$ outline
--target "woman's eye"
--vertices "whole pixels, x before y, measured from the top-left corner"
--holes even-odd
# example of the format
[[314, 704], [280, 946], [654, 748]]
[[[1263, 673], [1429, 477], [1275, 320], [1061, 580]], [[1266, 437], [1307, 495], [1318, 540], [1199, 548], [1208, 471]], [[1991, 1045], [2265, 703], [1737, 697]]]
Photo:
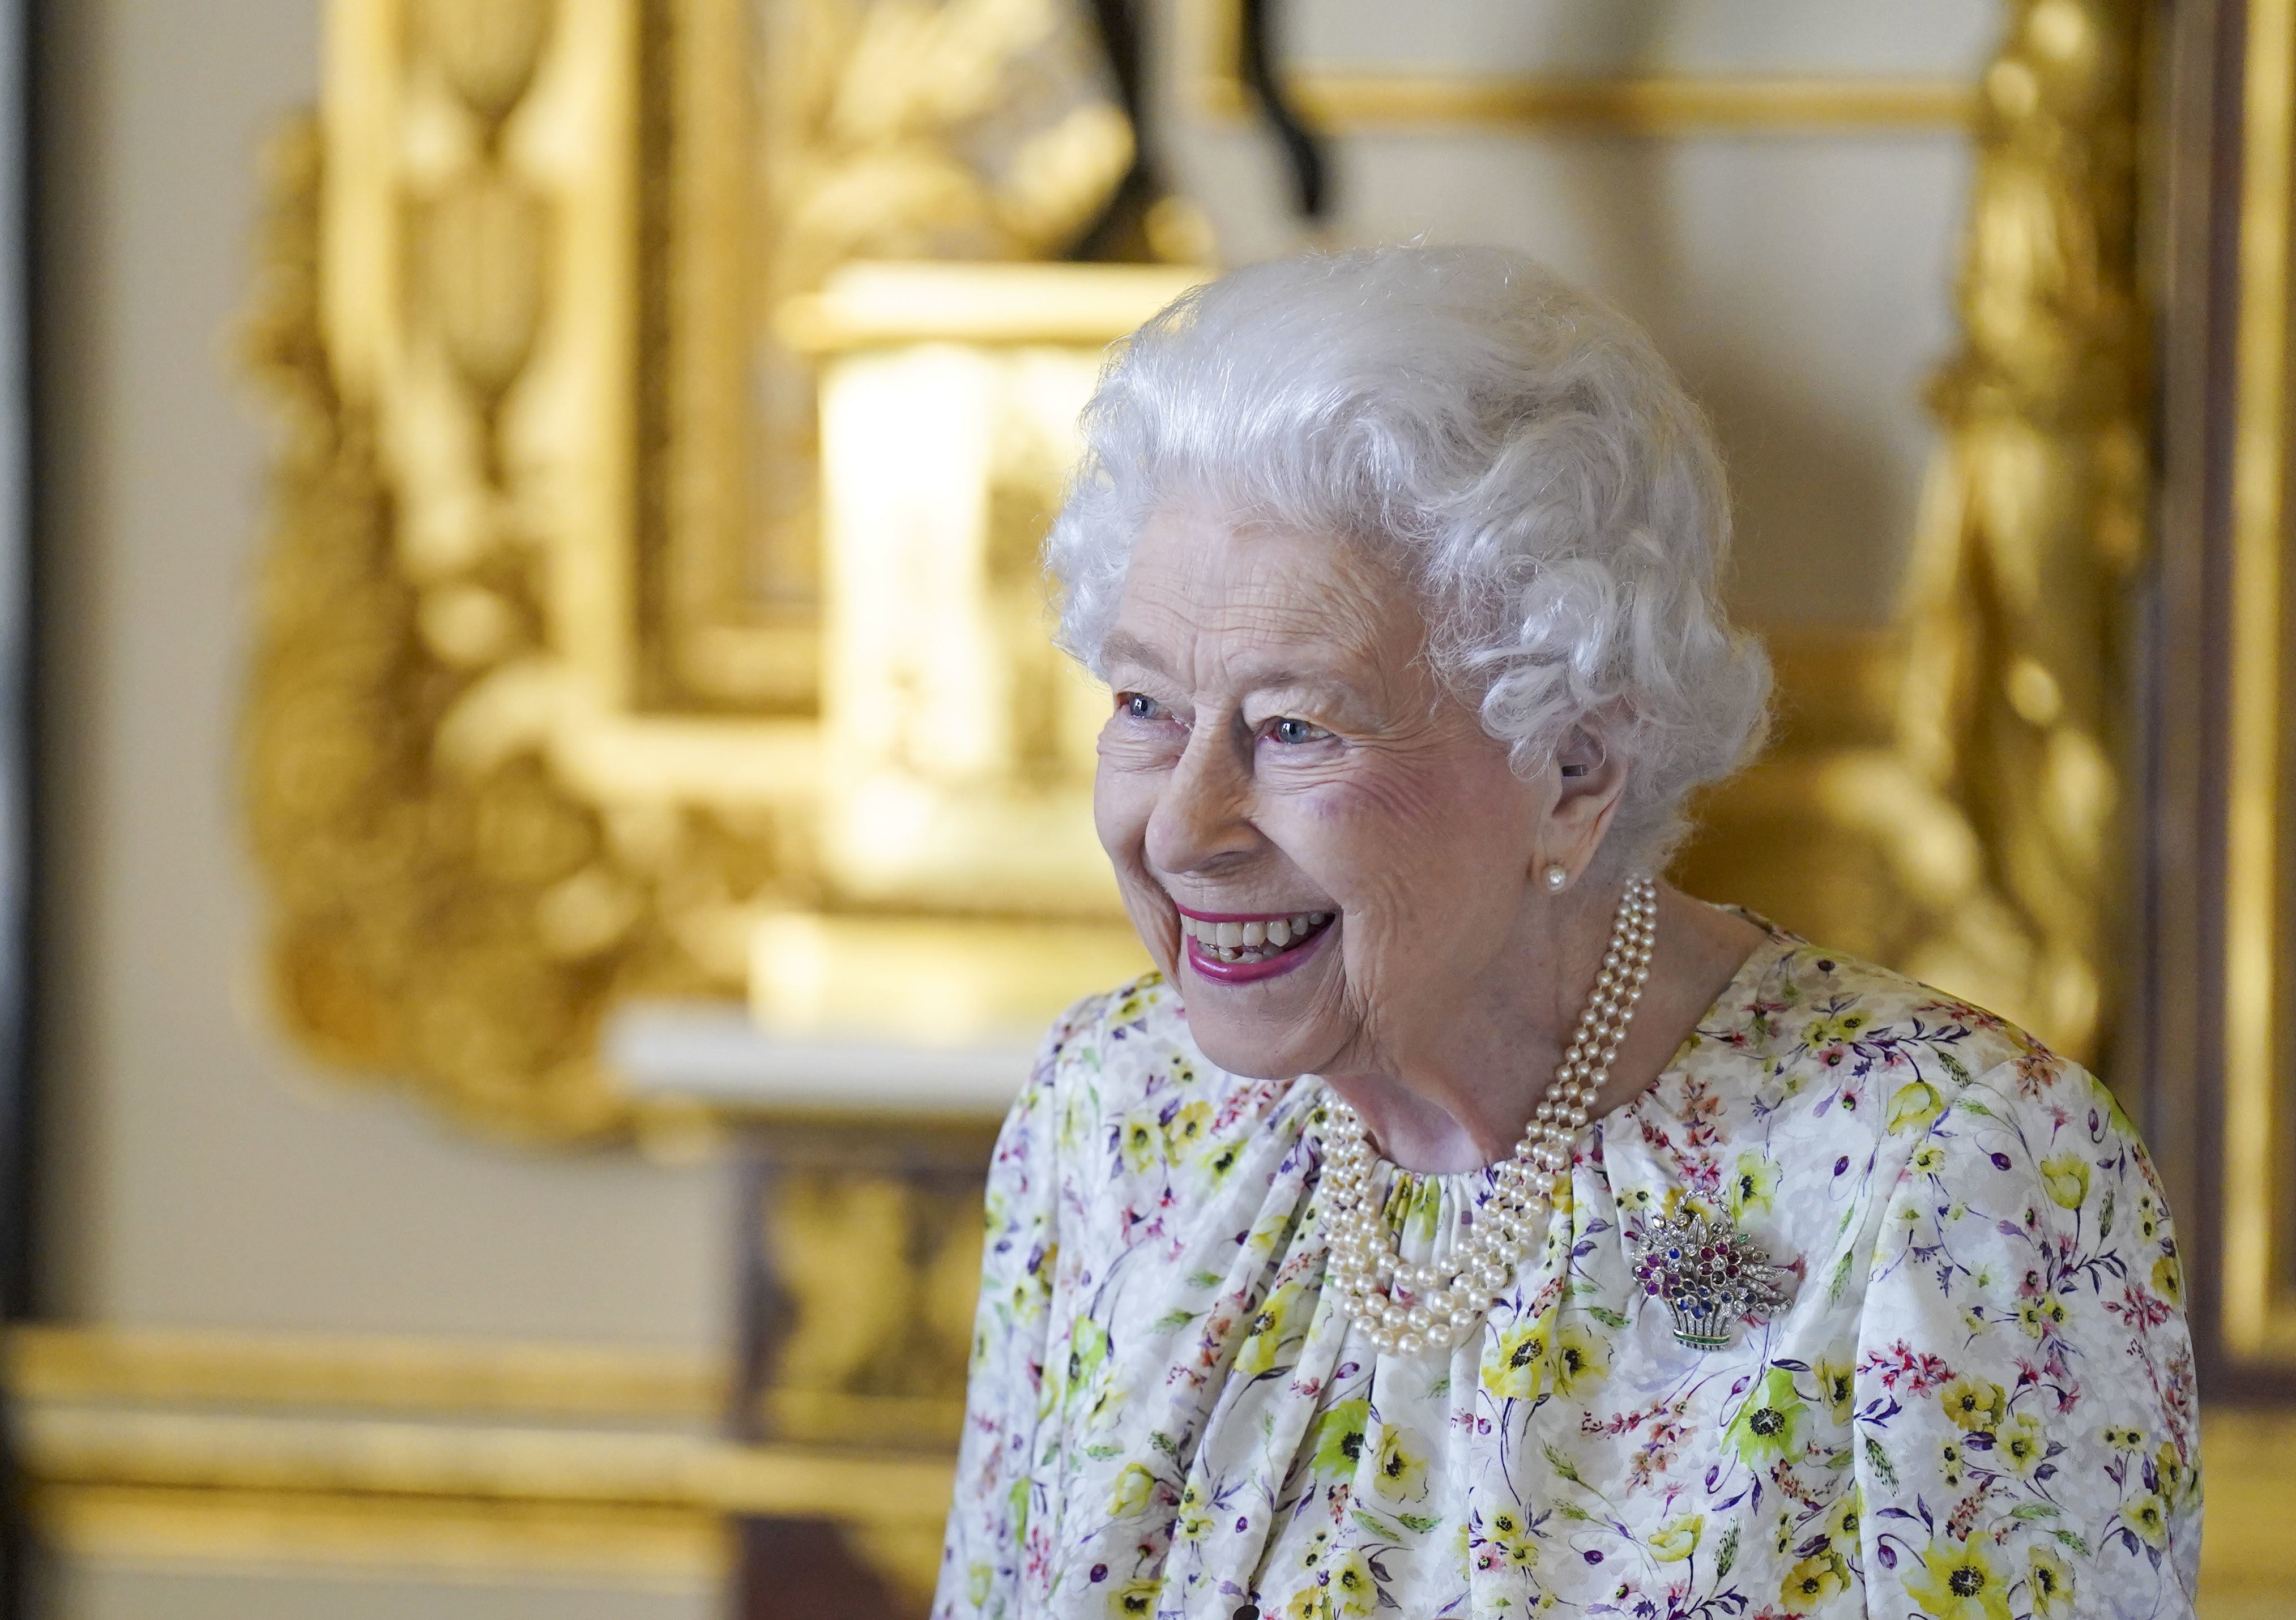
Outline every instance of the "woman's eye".
[[1281, 717], [1270, 724], [1268, 734], [1276, 741], [1288, 745], [1300, 745], [1319, 740], [1330, 734], [1323, 729], [1297, 717]]
[[1160, 706], [1152, 699], [1139, 692], [1127, 692], [1119, 695], [1119, 711], [1130, 717], [1140, 719], [1153, 719], [1160, 713]]

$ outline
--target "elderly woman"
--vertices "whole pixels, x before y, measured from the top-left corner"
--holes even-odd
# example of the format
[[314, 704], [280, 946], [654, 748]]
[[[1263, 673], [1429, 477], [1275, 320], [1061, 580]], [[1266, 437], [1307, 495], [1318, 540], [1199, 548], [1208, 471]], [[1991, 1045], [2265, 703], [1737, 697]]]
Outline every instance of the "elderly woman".
[[2141, 1145], [2098, 1083], [1990, 1013], [1659, 882], [1689, 791], [1741, 762], [1761, 732], [1767, 667], [1718, 601], [1729, 521], [1718, 460], [1700, 413], [1641, 334], [1528, 261], [1496, 250], [1404, 248], [1264, 265], [1183, 298], [1121, 351], [1087, 413], [1085, 466], [1050, 543], [1066, 645], [1113, 689], [1095, 790], [1098, 829], [1158, 973], [1078, 1006], [1054, 1028], [996, 1151], [966, 1432], [935, 1613], [1029, 1616], [1870, 1616], [1957, 1620], [2189, 1614], [2198, 1549], [2193, 1373], [2169, 1216]]

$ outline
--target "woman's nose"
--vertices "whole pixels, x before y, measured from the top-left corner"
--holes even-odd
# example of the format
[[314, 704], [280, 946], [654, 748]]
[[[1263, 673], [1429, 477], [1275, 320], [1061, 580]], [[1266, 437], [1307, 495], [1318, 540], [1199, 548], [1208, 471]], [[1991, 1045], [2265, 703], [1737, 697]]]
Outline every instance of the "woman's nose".
[[1262, 840], [1249, 814], [1250, 786], [1249, 767], [1222, 728], [1199, 725], [1193, 731], [1177, 763], [1163, 784], [1146, 829], [1145, 853], [1152, 869], [1172, 874], [1212, 872], [1252, 853]]

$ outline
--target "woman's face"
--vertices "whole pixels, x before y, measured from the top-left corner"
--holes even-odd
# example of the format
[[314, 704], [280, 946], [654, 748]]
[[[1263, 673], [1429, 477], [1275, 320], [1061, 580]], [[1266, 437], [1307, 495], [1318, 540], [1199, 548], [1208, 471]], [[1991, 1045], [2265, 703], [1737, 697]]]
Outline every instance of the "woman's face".
[[1538, 866], [1554, 785], [1521, 778], [1472, 711], [1439, 687], [1421, 656], [1426, 626], [1406, 585], [1357, 548], [1334, 541], [1168, 513], [1149, 523], [1136, 550], [1104, 658], [1115, 700], [1099, 744], [1095, 820], [1143, 941], [1183, 996], [1193, 1034], [1209, 1058], [1232, 1072], [1261, 1077], [1398, 1071], [1492, 997], [1506, 998]]

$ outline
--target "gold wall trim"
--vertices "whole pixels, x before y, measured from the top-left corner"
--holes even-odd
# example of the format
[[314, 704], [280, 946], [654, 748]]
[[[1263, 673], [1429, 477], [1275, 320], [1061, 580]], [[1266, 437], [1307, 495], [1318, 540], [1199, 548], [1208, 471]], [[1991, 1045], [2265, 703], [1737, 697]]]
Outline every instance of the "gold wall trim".
[[2287, 496], [2292, 94], [2296, 94], [2296, 4], [2290, 0], [2252, 0], [2247, 10], [2239, 261], [2229, 638], [2230, 720], [2225, 883], [2225, 1086], [2222, 1323], [2227, 1346], [2240, 1360], [2296, 1363], [2296, 1305], [2283, 1295], [2285, 1169], [2278, 1161], [2281, 1058], [2279, 922], [2284, 898], [2279, 870], [2284, 552], [2289, 535]]
[[426, 1338], [32, 1327], [15, 1330], [6, 1340], [7, 1383], [13, 1395], [26, 1400], [352, 1408], [390, 1411], [423, 1411], [513, 1416], [711, 1420], [723, 1410], [727, 1376], [717, 1361], [690, 1352], [545, 1343], [478, 1343]]
[[[1334, 131], [1449, 125], [1640, 135], [1828, 134], [1857, 130], [1966, 134], [1978, 110], [1975, 86], [1958, 79], [1874, 76], [1487, 76], [1435, 71], [1370, 71], [1311, 63], [1293, 65], [1285, 74], [1287, 91], [1308, 123]], [[1241, 20], [1239, 0], [1204, 0], [1197, 11], [1195, 102], [1204, 115], [1226, 121], [1250, 116], [1253, 105], [1237, 75]]]
[[27, 1475], [40, 1483], [455, 1499], [636, 1504], [734, 1514], [817, 1518], [862, 1524], [941, 1518], [947, 1510], [953, 1461], [946, 1457], [791, 1444], [738, 1445], [701, 1436], [516, 1426], [479, 1421], [427, 1423], [351, 1417], [167, 1411], [111, 1405], [26, 1404], [17, 1410], [16, 1447]]
[[726, 1524], [713, 1514], [689, 1510], [609, 1505], [410, 1500], [296, 1493], [50, 1485], [30, 1493], [30, 1510], [50, 1550], [77, 1559], [278, 1575], [283, 1567], [313, 1567], [373, 1578], [390, 1576], [704, 1593], [721, 1588], [733, 1565]]
[[13, 1330], [5, 1341], [6, 1387], [25, 1470], [35, 1481], [59, 1484], [648, 1504], [721, 1513], [806, 1513], [865, 1523], [939, 1517], [946, 1510], [952, 1435], [945, 1400], [807, 1391], [773, 1392], [802, 1419], [785, 1432], [810, 1435], [866, 1433], [874, 1444], [736, 1445], [715, 1437], [728, 1380], [721, 1363], [689, 1354], [558, 1343], [479, 1344], [429, 1339], [44, 1326]]
[[687, 1354], [565, 1344], [482, 1345], [414, 1339], [42, 1327], [11, 1333], [4, 1359], [12, 1446], [47, 1544], [82, 1557], [216, 1565], [395, 1568], [432, 1577], [706, 1587], [726, 1573], [723, 1522], [744, 1515], [832, 1521], [898, 1580], [927, 1582], [951, 1490], [955, 1418], [946, 1401], [792, 1392], [773, 1444], [737, 1444], [718, 1437], [727, 1379], [718, 1363]]
[[[1291, 77], [1290, 92], [1300, 114], [1312, 125], [1339, 132], [1442, 124], [1633, 135], [1784, 135], [1875, 131], [1964, 135], [1973, 119], [1974, 91], [1961, 81], [1885, 78], [1452, 77], [1338, 72], [1308, 67]], [[1251, 110], [1240, 83], [1229, 73], [1206, 81], [1201, 93], [1206, 111], [1222, 119], [1242, 119]]]

